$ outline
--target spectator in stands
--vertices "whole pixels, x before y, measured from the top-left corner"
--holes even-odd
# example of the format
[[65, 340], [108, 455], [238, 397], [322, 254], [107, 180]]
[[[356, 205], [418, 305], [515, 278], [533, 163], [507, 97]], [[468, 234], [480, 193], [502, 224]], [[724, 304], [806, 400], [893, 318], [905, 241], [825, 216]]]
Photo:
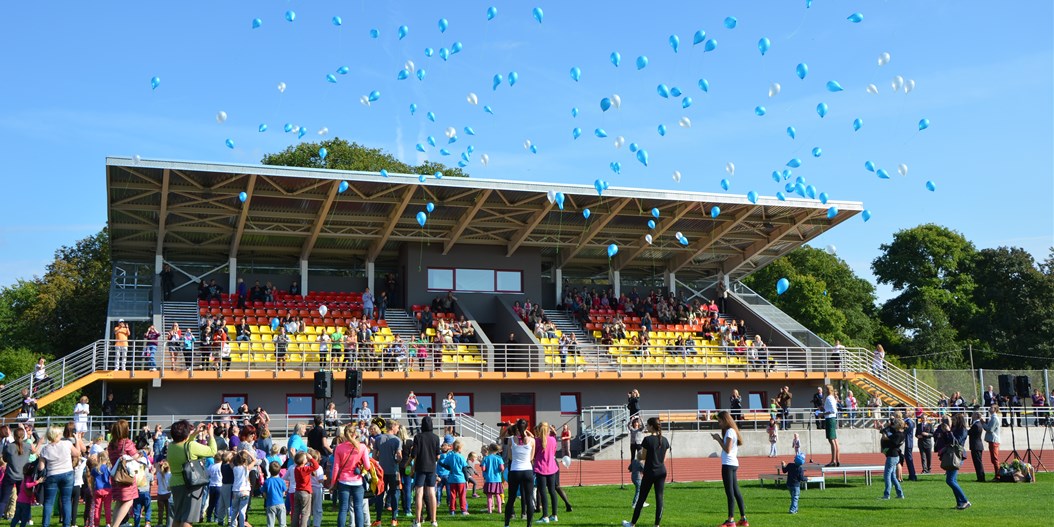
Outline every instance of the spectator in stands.
[[195, 348], [194, 343], [196, 339], [192, 330], [188, 329], [181, 333], [182, 335], [182, 350], [185, 366], [187, 370], [194, 370], [194, 354]]
[[82, 395], [74, 408], [74, 423], [76, 432], [82, 434], [87, 433], [88, 429], [88, 422], [90, 411], [89, 398]]
[[245, 283], [243, 278], [239, 277], [237, 283], [236, 288], [237, 304], [237, 308], [242, 309], [246, 308], [246, 303], [248, 299], [248, 287]]
[[168, 301], [171, 299], [171, 295], [174, 288], [174, 275], [172, 267], [167, 263], [163, 264], [161, 272], [159, 273], [162, 289], [164, 301]]
[[453, 349], [453, 333], [445, 319], [440, 319], [436, 325], [436, 333], [437, 341], [440, 343], [444, 350], [448, 350]]
[[374, 312], [375, 297], [367, 286], [361, 297], [363, 313], [364, 319], [372, 319]]
[[998, 397], [994, 390], [993, 386], [989, 385], [986, 390], [983, 394], [983, 399], [984, 405], [986, 409], [991, 408], [992, 405], [998, 403]]
[[208, 296], [210, 301], [215, 300], [220, 300], [223, 292], [222, 288], [217, 283], [216, 279], [211, 279], [208, 288]]
[[254, 302], [264, 302], [266, 298], [266, 294], [263, 288], [258, 280], [254, 282], [254, 286], [250, 289], [249, 296], [250, 300]]
[[149, 367], [150, 371], [157, 371], [156, 357], [158, 349], [158, 342], [161, 335], [157, 330], [154, 325], [150, 325], [143, 338], [146, 340], [145, 357], [145, 364]]
[[883, 375], [885, 366], [885, 352], [883, 346], [879, 343], [873, 353], [872, 371], [875, 375], [880, 377]]
[[30, 422], [33, 420], [38, 407], [37, 401], [30, 393], [28, 388], [23, 388], [21, 391], [21, 407], [18, 415], [18, 419], [23, 421]]
[[300, 296], [301, 292], [299, 283], [297, 280], [293, 280], [290, 285], [288, 291], [289, 295], [294, 296]]
[[114, 330], [114, 336], [115, 342], [114, 347], [113, 368], [118, 371], [124, 370], [126, 365], [128, 349], [128, 342], [130, 335], [130, 331], [126, 322], [121, 318]]
[[432, 328], [433, 322], [433, 317], [430, 306], [425, 305], [424, 310], [420, 313], [419, 320], [419, 324], [418, 329], [424, 333], [427, 329]]
[[457, 302], [457, 298], [453, 294], [452, 292], [448, 291], [446, 295], [440, 300], [440, 304], [441, 308], [444, 313], [453, 313]]
[[455, 432], [457, 408], [457, 402], [452, 392], [448, 392], [447, 396], [443, 399], [442, 404], [444, 419], [444, 424], [447, 428], [449, 434], [456, 435]]
[[252, 326], [248, 324], [248, 323], [245, 317], [242, 317], [239, 323], [236, 327], [236, 340], [239, 341], [245, 341], [243, 342], [251, 341], [252, 330]]
[[791, 392], [788, 386], [781, 387], [777, 400], [780, 407], [781, 421], [780, 429], [788, 430], [791, 423], [790, 415], [792, 396]]
[[54, 389], [53, 380], [47, 375], [46, 364], [46, 360], [44, 357], [40, 357], [35, 367], [34, 376], [34, 394], [42, 394], [50, 392]]
[[264, 297], [264, 302], [274, 302], [276, 289], [271, 281], [267, 281], [263, 289]]
[[207, 282], [203, 280], [198, 280], [198, 299], [200, 300], [209, 301], [209, 287]]
[[385, 320], [385, 315], [387, 310], [389, 306], [389, 299], [387, 291], [382, 291], [379, 296], [376, 300], [376, 306], [378, 315], [377, 320]]
[[843, 407], [845, 408], [848, 414], [848, 419], [850, 424], [850, 428], [855, 428], [856, 416], [856, 411], [858, 407], [858, 403], [857, 399], [851, 390], [847, 390], [847, 393]]
[[166, 356], [163, 360], [167, 360], [169, 355], [171, 356], [173, 369], [178, 367], [178, 361], [177, 356], [178, 351], [182, 346], [182, 333], [179, 327], [178, 323], [173, 323], [171, 330], [166, 334], [167, 348]]

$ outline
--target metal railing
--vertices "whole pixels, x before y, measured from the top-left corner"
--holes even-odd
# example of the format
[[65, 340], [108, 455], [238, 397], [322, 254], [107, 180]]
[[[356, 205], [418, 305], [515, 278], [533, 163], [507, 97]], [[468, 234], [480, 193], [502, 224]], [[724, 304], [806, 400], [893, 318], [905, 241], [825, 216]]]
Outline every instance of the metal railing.
[[103, 345], [102, 341], [97, 341], [56, 360], [46, 364], [44, 381], [38, 381], [33, 373], [9, 380], [0, 394], [0, 416], [15, 410], [21, 405], [24, 398], [23, 391], [32, 396], [38, 396], [57, 388], [64, 386], [95, 371], [97, 367], [96, 360]]
[[[856, 349], [851, 353], [846, 354], [847, 362], [846, 366], [850, 371], [865, 372], [870, 372], [890, 386], [910, 396], [923, 405], [934, 406], [941, 398], [941, 393], [935, 388], [923, 382], [906, 370], [892, 364], [887, 361], [875, 358], [873, 354], [865, 350]], [[881, 391], [882, 386], [874, 386]]]
[[630, 416], [627, 407], [623, 405], [617, 406], [598, 406], [583, 408], [581, 414], [580, 434], [584, 439], [585, 452], [598, 452], [604, 448], [613, 444], [628, 433], [627, 424]]

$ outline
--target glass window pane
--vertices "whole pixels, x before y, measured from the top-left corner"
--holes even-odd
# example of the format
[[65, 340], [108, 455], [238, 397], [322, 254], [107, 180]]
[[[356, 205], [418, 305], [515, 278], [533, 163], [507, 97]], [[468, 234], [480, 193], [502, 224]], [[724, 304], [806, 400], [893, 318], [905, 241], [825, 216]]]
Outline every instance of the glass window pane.
[[428, 289], [433, 290], [453, 290], [453, 278], [454, 274], [452, 269], [435, 269], [429, 268], [427, 277], [428, 283]]
[[472, 401], [472, 397], [466, 394], [460, 395], [455, 394], [454, 398], [456, 405], [456, 412], [460, 414], [462, 413], [471, 415], [473, 414]]
[[497, 271], [497, 286], [495, 290], [505, 292], [522, 292], [522, 273], [518, 271]]
[[236, 411], [243, 404], [247, 402], [246, 395], [234, 395], [228, 394], [223, 396], [223, 401], [228, 403]]
[[710, 393], [701, 393], [697, 395], [697, 410], [717, 410], [716, 401], [714, 395]]
[[466, 269], [462, 269], [458, 268], [456, 272], [456, 285], [455, 290], [460, 291], [493, 292], [495, 287], [494, 280], [494, 270]]
[[354, 399], [350, 413], [354, 416], [362, 406], [363, 401], [367, 402], [369, 407], [373, 413], [378, 413], [377, 404], [377, 395], [364, 395]]
[[430, 408], [432, 413], [435, 413], [434, 396], [429, 394], [422, 394], [418, 393], [417, 396], [419, 405], [418, 408], [418, 412], [422, 414], [428, 412]]
[[560, 399], [560, 411], [564, 414], [579, 414], [578, 394], [561, 394]]
[[763, 402], [762, 393], [758, 392], [750, 392], [748, 398], [748, 408], [752, 410], [762, 410], [766, 408]]
[[313, 400], [312, 395], [287, 395], [286, 409], [287, 413], [292, 416], [302, 417], [311, 416], [313, 413]]

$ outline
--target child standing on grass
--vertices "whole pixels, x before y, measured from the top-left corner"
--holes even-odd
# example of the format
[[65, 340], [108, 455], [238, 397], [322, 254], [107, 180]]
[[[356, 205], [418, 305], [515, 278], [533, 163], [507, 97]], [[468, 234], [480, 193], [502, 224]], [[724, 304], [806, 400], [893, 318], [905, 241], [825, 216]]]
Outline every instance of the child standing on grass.
[[794, 458], [794, 462], [788, 465], [781, 461], [781, 471], [787, 475], [786, 485], [790, 493], [791, 500], [789, 514], [797, 514], [801, 485], [804, 480], [804, 471], [803, 467], [805, 460], [805, 454], [799, 451]]
[[[323, 467], [319, 466], [312, 475], [311, 522], [312, 527], [321, 527], [323, 514], [324, 498], [323, 487], [326, 477]], [[321, 462], [321, 454], [316, 450], [310, 448], [309, 453], [317, 462]]]
[[[643, 464], [637, 459], [632, 459], [628, 467], [631, 477], [631, 481], [635, 488], [631, 506], [634, 508], [639, 497], [640, 486], [642, 478]], [[645, 503], [644, 506], [648, 506], [650, 504]]]
[[91, 527], [100, 527], [100, 516], [104, 512], [108, 526], [112, 523], [112, 506], [111, 492], [112, 486], [110, 478], [110, 465], [107, 452], [105, 450], [96, 454], [94, 464], [90, 456], [88, 466], [91, 476], [93, 492], [92, 519]]
[[447, 479], [449, 500], [449, 506], [450, 514], [453, 515], [460, 510], [463, 515], [469, 515], [466, 496], [466, 484], [465, 469], [467, 465], [466, 459], [461, 454], [462, 444], [460, 440], [454, 440], [452, 450], [443, 459], [443, 463], [448, 471]]
[[311, 480], [315, 471], [320, 467], [314, 457], [305, 452], [298, 452], [295, 456], [295, 463], [294, 474], [296, 489], [292, 514], [292, 526], [297, 527], [307, 527], [310, 516], [311, 496]]
[[493, 513], [495, 501], [497, 506], [497, 513], [502, 514], [503, 496], [503, 474], [505, 470], [504, 460], [500, 457], [501, 447], [495, 443], [491, 443], [487, 449], [488, 454], [483, 460], [481, 464], [484, 477], [484, 492], [487, 498], [487, 509], [488, 513]]
[[233, 474], [231, 516], [231, 521], [232, 527], [245, 527], [247, 511], [251, 490], [251, 483], [249, 477], [249, 467], [254, 460], [247, 450], [233, 453], [232, 462]]
[[478, 461], [478, 454], [475, 452], [470, 452], [467, 458], [467, 462], [464, 471], [467, 486], [471, 489], [471, 498], [479, 498], [479, 494], [477, 492], [477, 484], [476, 480], [477, 472], [475, 467]]
[[436, 495], [437, 511], [443, 500], [444, 491], [446, 491], [448, 502], [451, 502], [450, 510], [453, 511], [452, 505], [450, 498], [448, 486], [449, 470], [445, 464], [446, 458], [451, 452], [451, 443], [443, 443], [440, 449], [441, 453], [436, 468], [436, 476], [437, 480], [436, 489]]
[[163, 526], [168, 526], [171, 511], [171, 493], [170, 489], [171, 471], [167, 460], [162, 459], [157, 465], [156, 470], [158, 521], [158, 525]]
[[287, 488], [285, 480], [280, 477], [281, 466], [277, 461], [273, 461], [267, 466], [270, 476], [264, 483], [262, 490], [264, 494], [266, 515], [267, 519], [267, 527], [275, 527], [276, 518], [280, 527], [286, 527], [286, 516], [285, 500]]
[[19, 486], [16, 502], [16, 507], [15, 514], [11, 523], [11, 527], [27, 527], [31, 519], [31, 508], [35, 501], [35, 487], [44, 481], [45, 477], [37, 477], [37, 463], [27, 463], [23, 468], [23, 479]]
[[771, 418], [767, 430], [770, 446], [769, 458], [777, 457], [777, 451], [778, 431], [779, 427], [775, 418]]

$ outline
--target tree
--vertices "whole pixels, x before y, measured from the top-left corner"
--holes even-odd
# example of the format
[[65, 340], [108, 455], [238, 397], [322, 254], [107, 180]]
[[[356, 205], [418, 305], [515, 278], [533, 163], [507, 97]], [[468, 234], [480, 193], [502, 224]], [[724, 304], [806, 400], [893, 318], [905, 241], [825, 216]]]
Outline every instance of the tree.
[[[354, 142], [349, 143], [339, 137], [316, 143], [301, 143], [287, 148], [281, 152], [265, 155], [261, 162], [266, 165], [321, 168], [356, 171], [378, 172], [382, 169], [392, 173], [417, 174], [430, 176], [441, 171], [444, 176], [459, 177], [469, 177], [459, 168], [451, 168], [439, 163], [427, 161], [415, 167], [398, 160], [392, 155], [378, 148], [370, 148]], [[327, 157], [323, 160], [318, 151], [324, 147], [327, 151]]]

